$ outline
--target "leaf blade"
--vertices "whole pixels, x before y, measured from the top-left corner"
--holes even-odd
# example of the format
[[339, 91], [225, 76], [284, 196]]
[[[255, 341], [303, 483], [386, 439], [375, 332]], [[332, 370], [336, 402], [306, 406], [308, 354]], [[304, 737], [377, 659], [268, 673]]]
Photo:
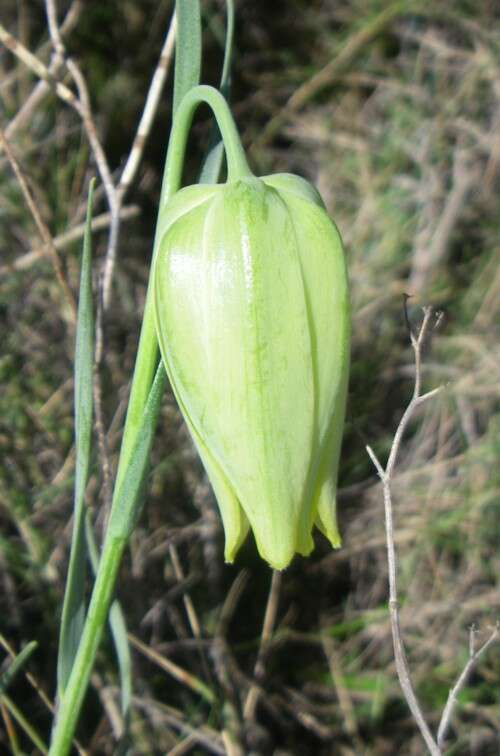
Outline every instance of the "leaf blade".
[[174, 83], [173, 113], [175, 113], [185, 93], [200, 82], [201, 60], [201, 20], [200, 5], [198, 0], [176, 0], [177, 31]]
[[92, 438], [94, 325], [92, 298], [92, 259], [91, 228], [94, 186], [96, 180], [92, 180], [89, 187], [86, 222], [83, 246], [75, 353], [75, 440], [76, 456], [72, 538], [69, 564], [61, 620], [57, 667], [58, 692], [59, 698], [63, 695], [77, 651], [85, 617], [85, 602], [86, 548], [84, 528], [84, 499], [90, 464]]

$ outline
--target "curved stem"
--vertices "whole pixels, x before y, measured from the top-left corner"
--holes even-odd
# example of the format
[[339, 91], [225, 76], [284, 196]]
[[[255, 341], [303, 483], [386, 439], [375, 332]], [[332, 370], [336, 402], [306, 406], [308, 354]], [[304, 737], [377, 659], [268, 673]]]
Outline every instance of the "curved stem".
[[231, 182], [243, 178], [253, 176], [248, 164], [235, 123], [226, 100], [215, 88], [205, 85], [201, 85], [191, 89], [184, 97], [179, 106], [175, 116], [169, 144], [165, 186], [166, 196], [172, 196], [172, 187], [179, 186], [188, 134], [195, 111], [200, 104], [205, 103], [212, 109], [222, 136], [226, 154], [227, 168], [227, 181]]

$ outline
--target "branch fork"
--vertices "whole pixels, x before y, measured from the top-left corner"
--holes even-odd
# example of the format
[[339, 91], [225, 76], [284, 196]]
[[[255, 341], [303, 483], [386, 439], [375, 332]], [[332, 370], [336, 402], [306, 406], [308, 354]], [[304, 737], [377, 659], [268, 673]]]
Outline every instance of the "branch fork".
[[410, 338], [414, 353], [415, 367], [415, 375], [413, 395], [400, 421], [395, 433], [385, 469], [371, 447], [367, 445], [366, 450], [381, 480], [383, 492], [388, 565], [389, 593], [389, 611], [396, 669], [402, 691], [415, 721], [425, 742], [429, 753], [433, 756], [443, 756], [446, 735], [451, 722], [451, 718], [458, 701], [458, 695], [464, 686], [478, 660], [499, 637], [498, 625], [485, 643], [476, 652], [474, 640], [475, 629], [472, 629], [469, 643], [470, 651], [470, 658], [450, 693], [440, 721], [436, 738], [432, 733], [426, 721], [413, 687], [403, 641], [400, 623], [397, 576], [397, 557], [395, 547], [391, 483], [397, 458], [404, 434], [417, 408], [430, 399], [434, 397], [442, 390], [442, 386], [421, 394], [422, 376], [421, 360], [423, 345], [433, 326], [434, 330], [441, 323], [442, 313], [429, 306], [423, 308], [423, 320], [416, 334], [410, 325], [407, 314], [405, 296], [405, 318], [410, 334]]

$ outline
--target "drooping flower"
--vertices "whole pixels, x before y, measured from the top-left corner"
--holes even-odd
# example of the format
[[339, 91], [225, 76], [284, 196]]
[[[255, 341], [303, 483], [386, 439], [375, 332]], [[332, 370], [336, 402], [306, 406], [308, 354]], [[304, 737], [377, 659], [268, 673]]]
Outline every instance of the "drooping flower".
[[306, 555], [313, 549], [312, 530], [316, 524], [335, 547], [341, 545], [336, 520], [336, 481], [343, 427], [349, 364], [350, 329], [348, 283], [342, 242], [315, 189], [303, 179], [285, 173], [260, 178], [245, 176], [220, 185], [197, 185], [180, 190], [167, 205], [162, 220], [162, 237], [154, 269], [156, 321], [161, 352], [174, 392], [214, 490], [222, 516], [226, 539], [225, 558], [231, 562], [251, 527], [261, 556], [277, 569], [287, 567], [295, 552]]

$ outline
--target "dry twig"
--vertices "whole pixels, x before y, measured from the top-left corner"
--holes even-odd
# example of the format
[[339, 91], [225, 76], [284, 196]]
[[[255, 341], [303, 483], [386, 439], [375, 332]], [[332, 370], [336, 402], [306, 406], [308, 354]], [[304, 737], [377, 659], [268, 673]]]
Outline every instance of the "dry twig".
[[475, 650], [475, 628], [471, 627], [470, 633], [469, 650], [469, 659], [454, 686], [450, 691], [446, 705], [442, 715], [437, 734], [437, 743], [439, 748], [443, 749], [445, 743], [446, 735], [450, 725], [453, 712], [458, 702], [458, 695], [465, 686], [470, 675], [479, 659], [499, 637], [499, 625], [497, 624], [490, 636], [487, 640], [479, 649]]
[[[16, 131], [24, 125], [30, 118], [47, 94], [51, 92], [51, 87], [46, 80], [41, 79], [36, 85], [29, 96], [25, 100], [19, 110], [5, 128], [5, 135], [8, 139], [12, 139]], [[61, 27], [61, 35], [66, 36], [76, 24], [83, 9], [83, 3], [79, 0], [74, 0], [67, 12]], [[58, 52], [54, 52], [47, 69], [49, 76], [55, 79], [62, 67], [63, 61]]]
[[26, 178], [17, 159], [14, 154], [2, 130], [0, 128], [0, 145], [3, 149], [20, 187], [26, 203], [41, 237], [45, 248], [48, 250], [57, 279], [69, 306], [73, 319], [76, 320], [76, 305], [74, 297], [65, 277], [61, 262], [51, 234], [38, 208]]
[[[281, 585], [281, 572], [273, 570], [270, 588], [265, 613], [259, 648], [256, 663], [254, 669], [254, 677], [260, 683], [265, 673], [265, 657], [276, 619]], [[256, 708], [260, 692], [258, 685], [252, 685], [248, 692], [244, 705], [243, 712], [244, 719], [248, 721], [253, 721], [255, 717]]]
[[[49, 68], [42, 62], [0, 24], [0, 41], [28, 68], [48, 87], [52, 88], [59, 98], [71, 106], [80, 115], [104, 187], [111, 216], [110, 231], [102, 284], [104, 310], [108, 308], [110, 301], [112, 280], [118, 242], [121, 211], [126, 194], [136, 174], [159, 102], [173, 52], [175, 37], [175, 15], [172, 19], [146, 99], [144, 108], [133, 143], [118, 184], [114, 183], [110, 167], [106, 155], [99, 139], [92, 112], [86, 81], [76, 62], [67, 56], [62, 37], [62, 28], [58, 25], [55, 0], [45, 0], [46, 12], [51, 40], [54, 50], [54, 55]], [[69, 71], [77, 90], [77, 95], [67, 86], [55, 78], [64, 66]], [[12, 123], [8, 127], [13, 130]]]
[[471, 641], [471, 655], [467, 664], [450, 693], [447, 704], [444, 710], [436, 739], [431, 732], [426, 722], [412, 684], [401, 631], [399, 609], [397, 578], [397, 562], [395, 546], [391, 484], [397, 458], [404, 434], [417, 408], [440, 391], [441, 387], [421, 394], [422, 374], [421, 358], [423, 346], [435, 316], [438, 325], [442, 313], [436, 313], [432, 307], [423, 307], [424, 318], [416, 336], [410, 328], [410, 336], [415, 358], [415, 378], [413, 396], [403, 415], [395, 434], [385, 469], [370, 446], [365, 447], [381, 480], [383, 489], [389, 580], [389, 608], [396, 668], [402, 691], [415, 721], [432, 756], [441, 756], [443, 752], [443, 743], [459, 693], [464, 686], [477, 660], [498, 637], [497, 627], [489, 639], [478, 651], [474, 652]]
[[[5, 276], [13, 272], [17, 272], [28, 269], [40, 260], [46, 258], [49, 250], [44, 246], [34, 248], [12, 261], [4, 265], [0, 266], [0, 277]], [[64, 249], [72, 243], [82, 238], [85, 230], [85, 223], [81, 223], [52, 238], [54, 248], [59, 251]], [[111, 220], [111, 213], [103, 213], [93, 218], [91, 226], [93, 232], [95, 232], [109, 227]], [[120, 215], [122, 221], [132, 219], [139, 215], [140, 210], [137, 204], [123, 207]]]
[[427, 306], [424, 310], [424, 318], [417, 337], [410, 331], [411, 341], [415, 357], [415, 379], [413, 396], [400, 422], [395, 434], [385, 470], [369, 445], [366, 448], [382, 482], [385, 512], [385, 518], [389, 579], [389, 608], [397, 673], [403, 693], [413, 716], [432, 756], [440, 756], [441, 752], [426, 722], [412, 685], [410, 673], [403, 642], [400, 625], [397, 579], [397, 564], [394, 540], [393, 514], [391, 482], [397, 457], [404, 433], [417, 407], [437, 394], [440, 388], [421, 395], [421, 358], [422, 346], [429, 329], [433, 315], [433, 309]]

